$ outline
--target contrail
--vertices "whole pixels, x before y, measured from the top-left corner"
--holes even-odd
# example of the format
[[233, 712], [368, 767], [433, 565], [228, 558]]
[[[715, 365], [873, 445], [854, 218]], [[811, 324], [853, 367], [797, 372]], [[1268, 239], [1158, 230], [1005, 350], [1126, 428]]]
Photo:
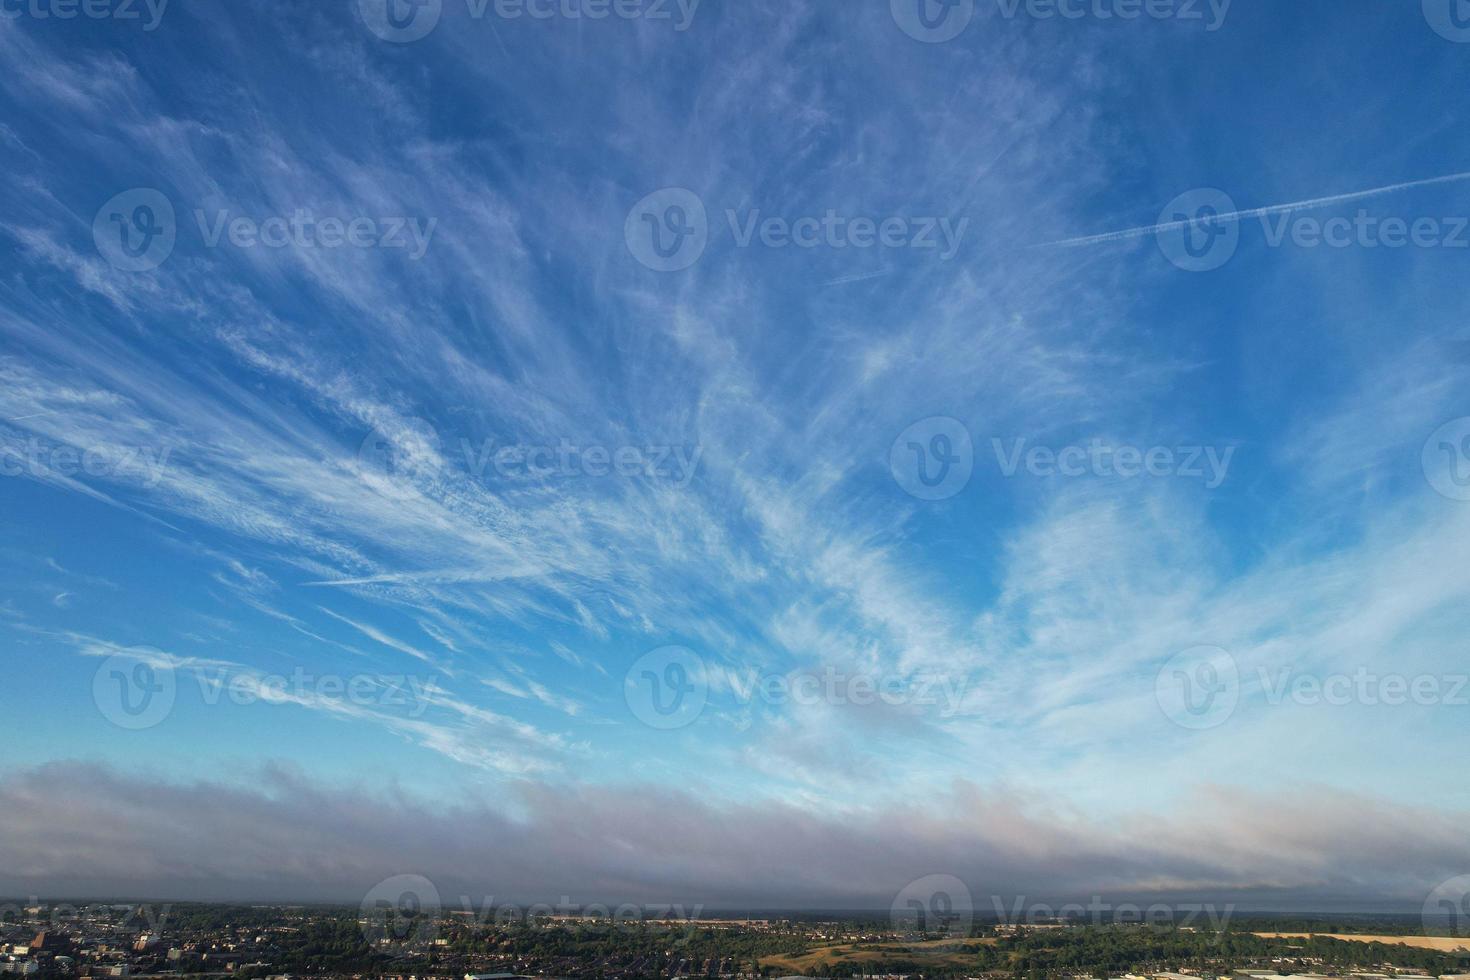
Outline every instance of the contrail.
[[824, 281], [822, 285], [827, 286], [840, 285], [869, 280], [875, 278], [890, 274], [894, 270], [888, 269], [874, 271], [846, 276]]
[[[1276, 205], [1212, 216], [1211, 221], [1238, 221], [1251, 218], [1317, 208], [1339, 203], [1363, 199], [1408, 189], [1462, 181], [1470, 179], [1470, 171], [1449, 175], [1394, 184], [1366, 190]], [[1166, 231], [1177, 230], [1194, 225], [1199, 218], [1172, 222], [1044, 243], [1032, 247], [1074, 247], [1135, 238]]]
[[21, 417], [5, 419], [6, 422], [18, 422], [30, 420], [55, 414], [54, 412], [43, 412]]

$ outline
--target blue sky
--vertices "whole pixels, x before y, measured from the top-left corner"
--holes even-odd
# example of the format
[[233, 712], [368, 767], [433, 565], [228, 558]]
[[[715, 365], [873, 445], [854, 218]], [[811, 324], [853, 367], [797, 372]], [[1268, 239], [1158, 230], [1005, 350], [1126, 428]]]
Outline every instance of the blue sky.
[[[1470, 865], [1463, 837], [1470, 523], [1470, 333], [1464, 324], [1470, 139], [1460, 113], [1470, 50], [1447, 3], [1179, 4], [1126, 20], [1127, 0], [1083, 5], [922, 4], [944, 41], [915, 21], [920, 2], [643, 4], [594, 20], [586, 7], [443, 3], [388, 11], [383, 2], [172, 4], [63, 18], [55, 2], [2, 3], [0, 145], [8, 178], [0, 189], [1, 626], [6, 667], [0, 796], [17, 819], [0, 844], [14, 889], [349, 897], [405, 869], [481, 889], [795, 904], [877, 902], [937, 870], [984, 889], [1247, 892], [1292, 901], [1379, 899], [1409, 906]], [[228, 857], [189, 827], [233, 821], [244, 844]], [[1432, 684], [1435, 694], [1384, 704], [1384, 678]], [[1364, 676], [1339, 703], [1313, 703], [1310, 684]], [[456, 839], [466, 816], [501, 827], [502, 845]], [[75, 812], [111, 800], [120, 816], [104, 835]], [[1169, 700], [1180, 676], [1227, 700]], [[128, 713], [159, 682], [169, 694], [151, 716]]]

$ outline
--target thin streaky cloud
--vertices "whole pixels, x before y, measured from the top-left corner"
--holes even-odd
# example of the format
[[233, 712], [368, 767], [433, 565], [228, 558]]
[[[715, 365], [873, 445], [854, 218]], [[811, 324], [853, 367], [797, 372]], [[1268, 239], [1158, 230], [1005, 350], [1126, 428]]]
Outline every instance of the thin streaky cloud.
[[[1317, 216], [1463, 202], [1470, 136], [1439, 92], [1465, 55], [1401, 12], [1359, 10], [1326, 36], [1286, 5], [1255, 5], [1243, 30], [1220, 33], [1207, 84], [1197, 84], [1201, 49], [1142, 31], [970, 31], [944, 46], [912, 46], [890, 16], [764, 1], [706, 9], [686, 34], [644, 25], [466, 23], [409, 49], [378, 42], [349, 3], [294, 15], [248, 3], [170, 20], [169, 37], [108, 30], [105, 55], [58, 24], [0, 29], [2, 117], [25, 145], [0, 193], [0, 419], [0, 499], [10, 532], [0, 552], [0, 657], [18, 683], [9, 755], [75, 773], [0, 771], [0, 808], [35, 816], [0, 828], [0, 869], [37, 868], [30, 892], [75, 893], [78, 872], [124, 893], [179, 885], [225, 895], [356, 896], [390, 870], [468, 876], [462, 892], [504, 893], [513, 861], [538, 896], [606, 881], [610, 898], [671, 889], [765, 907], [860, 901], [884, 908], [903, 881], [941, 870], [1020, 888], [1261, 885], [1411, 897], [1466, 869], [1466, 790], [1433, 774], [1459, 770], [1468, 728], [1463, 708], [1292, 703], [1299, 675], [1459, 675], [1470, 621], [1470, 511], [1435, 431], [1468, 412], [1463, 248], [1352, 249], [1230, 274], [1138, 279], [1158, 263], [1069, 263], [1028, 244], [1154, 212], [1152, 186], [1228, 186], [1239, 202], [1318, 198], [1228, 215], [1229, 220], [1438, 185]], [[176, 662], [178, 706], [154, 733], [118, 733], [94, 700], [98, 657], [135, 645], [230, 660], [230, 668]], [[439, 221], [418, 261], [391, 247], [235, 247], [229, 227], [297, 214]], [[140, 275], [109, 263], [88, 228], [100, 206], [131, 186], [155, 186], [173, 202], [180, 233], [170, 259]], [[1227, 649], [1241, 668], [1239, 709], [1216, 729], [1183, 734], [1157, 701], [1160, 668], [1201, 643]], [[646, 268], [626, 235], [632, 206], [651, 191], [677, 185], [699, 194], [711, 221], [703, 257], [677, 274]], [[654, 696], [642, 658], [670, 646], [689, 650], [707, 690], [699, 718], [673, 733], [647, 725], [631, 695]], [[731, 241], [717, 216], [734, 208], [739, 223], [904, 218], [905, 245]], [[312, 678], [400, 677], [424, 697], [362, 704], [303, 682], [285, 705], [236, 705], [195, 675], [261, 693], [298, 668]], [[219, 806], [294, 847], [221, 854]], [[954, 256], [925, 246], [922, 214], [970, 221]], [[250, 772], [283, 756], [303, 773], [290, 790], [262, 789]], [[210, 834], [181, 841], [135, 799], [188, 815]], [[947, 500], [916, 492], [932, 464], [969, 477]], [[69, 830], [99, 807], [136, 818], [93, 839]], [[1239, 448], [1218, 487], [1188, 447]], [[1131, 478], [1089, 447], [1138, 447], [1148, 470]], [[879, 682], [877, 700], [827, 694], [827, 678]], [[1081, 476], [1036, 473], [1074, 448], [1089, 450]], [[316, 791], [375, 784], [403, 807]], [[1358, 65], [1324, 101], [1319, 76], [1326, 62]], [[920, 420], [954, 420], [970, 437], [946, 447]], [[884, 681], [921, 691], [931, 704], [884, 702]], [[187, 231], [197, 211], [223, 230], [213, 247]], [[82, 659], [67, 633], [115, 639]], [[1150, 446], [1175, 457], [1171, 476], [1153, 474]], [[816, 678], [819, 703], [781, 694]]]
[[824, 281], [821, 285], [828, 286], [841, 285], [865, 281], [886, 276], [892, 273], [892, 268], [834, 278]]
[[325, 614], [347, 625], [384, 646], [401, 652], [430, 665], [440, 666], [434, 657], [367, 624], [362, 623], [322, 607], [317, 607]]
[[[1228, 222], [1330, 206], [1334, 204], [1366, 199], [1404, 190], [1470, 180], [1470, 171], [1454, 174], [1400, 183], [1359, 191], [1215, 215], [1210, 219]], [[1157, 233], [1182, 229], [1196, 223], [1197, 219], [1183, 220], [1037, 244], [1029, 247], [1036, 248], [1059, 247], [1074, 247], [1137, 238]]]

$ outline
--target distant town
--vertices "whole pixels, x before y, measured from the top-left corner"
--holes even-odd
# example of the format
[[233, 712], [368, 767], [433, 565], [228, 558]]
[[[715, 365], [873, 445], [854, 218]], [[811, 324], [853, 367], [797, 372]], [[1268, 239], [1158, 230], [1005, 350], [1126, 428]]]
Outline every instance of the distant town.
[[1470, 938], [1431, 935], [1407, 917], [1308, 918], [1235, 915], [1219, 921], [1180, 915], [1176, 921], [987, 921], [976, 916], [935, 916], [906, 922], [875, 914], [671, 916], [665, 908], [639, 915], [539, 913], [507, 907], [476, 913], [324, 906], [239, 906], [204, 904], [72, 903], [23, 900], [6, 904], [0, 916], [0, 971], [43, 980], [104, 977], [275, 980], [334, 978], [357, 980], [513, 980], [517, 978], [738, 978], [783, 977], [983, 978], [1001, 980], [1470, 980]]

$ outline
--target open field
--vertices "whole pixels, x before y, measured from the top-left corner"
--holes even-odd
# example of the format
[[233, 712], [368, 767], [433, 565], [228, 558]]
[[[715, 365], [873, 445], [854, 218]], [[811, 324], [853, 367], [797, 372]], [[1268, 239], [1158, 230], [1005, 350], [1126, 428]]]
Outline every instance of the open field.
[[942, 939], [922, 942], [850, 943], [814, 948], [799, 954], [779, 954], [761, 958], [761, 966], [793, 971], [805, 971], [826, 962], [868, 963], [910, 952], [915, 956], [921, 956], [936, 966], [951, 967], [966, 966], [970, 961], [965, 954], [979, 945], [994, 944], [992, 939]]
[[1455, 952], [1461, 950], [1470, 950], [1470, 939], [1459, 937], [1433, 937], [1409, 935], [1388, 935], [1274, 932], [1259, 932], [1254, 934], [1264, 938], [1309, 938], [1314, 935], [1345, 941], [1369, 943], [1399, 944], [1442, 952]]
[[[825, 963], [870, 963], [907, 952], [922, 956], [938, 967], [961, 967], [967, 965], [967, 953], [979, 945], [995, 943], [995, 939], [940, 939], [920, 943], [890, 942], [848, 943], [817, 947], [798, 954], [779, 954], [760, 958], [761, 966], [792, 972], [802, 972]], [[1304, 939], [1314, 935], [1354, 942], [1396, 944], [1448, 953], [1470, 949], [1470, 938], [1397, 935], [1274, 932], [1256, 932], [1261, 938]]]

